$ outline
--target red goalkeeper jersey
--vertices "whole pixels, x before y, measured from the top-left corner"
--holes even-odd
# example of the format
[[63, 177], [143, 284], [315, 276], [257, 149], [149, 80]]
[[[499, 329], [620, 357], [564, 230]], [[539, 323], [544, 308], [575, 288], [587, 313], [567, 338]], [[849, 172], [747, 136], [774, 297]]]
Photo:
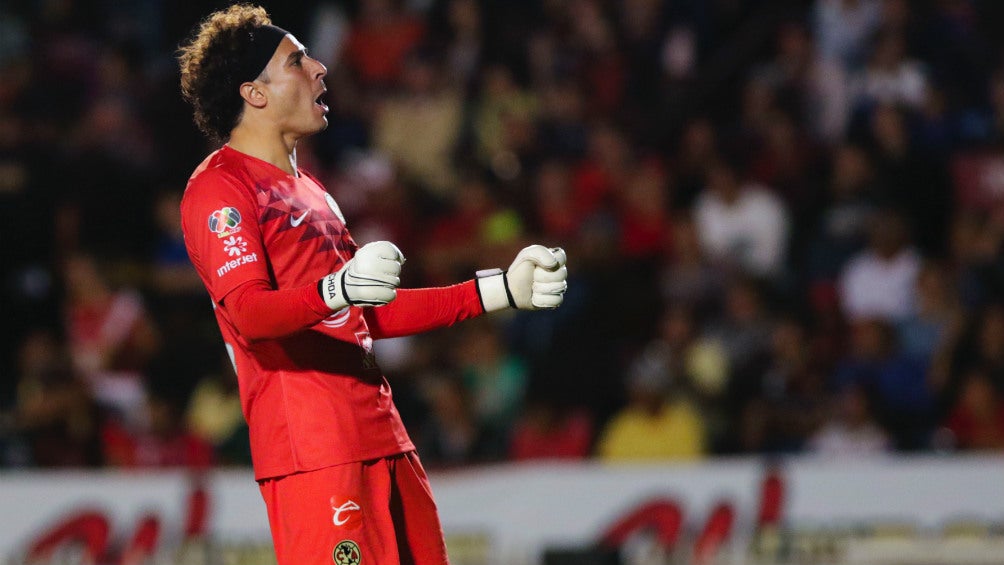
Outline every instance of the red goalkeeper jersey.
[[208, 157], [191, 176], [182, 203], [182, 226], [188, 252], [212, 299], [217, 321], [237, 374], [244, 415], [249, 424], [252, 455], [257, 480], [350, 462], [374, 459], [415, 449], [394, 406], [389, 385], [371, 352], [373, 339], [407, 335], [451, 324], [484, 313], [473, 281], [442, 288], [399, 290], [395, 302], [376, 308], [347, 307], [332, 314], [315, 289], [320, 278], [341, 268], [357, 251], [337, 204], [316, 179], [302, 171], [297, 178], [268, 163], [225, 146]]

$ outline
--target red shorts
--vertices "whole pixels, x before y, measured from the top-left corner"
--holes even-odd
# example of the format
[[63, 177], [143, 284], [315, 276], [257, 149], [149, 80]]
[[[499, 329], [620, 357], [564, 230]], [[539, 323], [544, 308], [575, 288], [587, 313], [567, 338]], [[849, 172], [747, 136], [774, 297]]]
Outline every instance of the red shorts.
[[347, 464], [261, 481], [260, 489], [266, 505], [278, 565], [330, 564], [339, 565], [449, 565], [443, 534], [428, 479], [415, 451], [377, 460]]

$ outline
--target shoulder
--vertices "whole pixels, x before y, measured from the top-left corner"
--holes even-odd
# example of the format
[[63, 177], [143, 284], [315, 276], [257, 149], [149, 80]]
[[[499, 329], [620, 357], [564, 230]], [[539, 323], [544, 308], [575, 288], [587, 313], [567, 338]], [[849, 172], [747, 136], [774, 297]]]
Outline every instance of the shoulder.
[[254, 184], [245, 168], [231, 159], [226, 158], [222, 149], [211, 154], [195, 169], [188, 182], [183, 196], [182, 205], [183, 209], [195, 202], [201, 201], [208, 198], [213, 199], [238, 195], [254, 198]]
[[245, 170], [220, 156], [220, 150], [205, 159], [191, 176], [184, 192], [181, 203], [182, 229], [187, 235], [194, 228], [209, 223], [211, 232], [222, 233], [239, 225], [243, 218], [256, 218], [258, 202], [254, 183]]

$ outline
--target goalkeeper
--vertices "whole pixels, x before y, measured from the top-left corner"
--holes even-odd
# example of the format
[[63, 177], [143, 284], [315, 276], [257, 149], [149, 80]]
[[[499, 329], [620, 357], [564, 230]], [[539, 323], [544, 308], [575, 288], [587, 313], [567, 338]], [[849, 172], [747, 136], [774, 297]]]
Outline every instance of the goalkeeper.
[[390, 388], [373, 356], [372, 340], [408, 335], [449, 325], [488, 312], [510, 308], [533, 310], [560, 306], [566, 287], [565, 252], [535, 244], [521, 251], [507, 270], [479, 271], [473, 280], [443, 288], [399, 289], [399, 275], [406, 258], [392, 242], [380, 241], [357, 247], [337, 205], [318, 180], [297, 166], [297, 141], [325, 129], [328, 108], [323, 102], [325, 69], [292, 34], [272, 25], [263, 8], [237, 4], [207, 17], [180, 51], [181, 89], [202, 132], [223, 145], [195, 168], [182, 201], [182, 225], [188, 252], [212, 299], [216, 319], [237, 374], [244, 414], [248, 422], [255, 476], [266, 505], [279, 565], [314, 563], [401, 565], [440, 565], [448, 563], [442, 531], [426, 476], [393, 402]]

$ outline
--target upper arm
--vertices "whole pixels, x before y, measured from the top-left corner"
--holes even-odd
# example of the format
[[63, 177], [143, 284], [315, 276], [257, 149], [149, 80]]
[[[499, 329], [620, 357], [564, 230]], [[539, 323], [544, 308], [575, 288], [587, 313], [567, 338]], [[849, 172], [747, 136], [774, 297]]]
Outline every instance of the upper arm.
[[255, 198], [249, 189], [230, 176], [209, 170], [190, 182], [181, 205], [182, 227], [188, 252], [214, 301], [218, 302], [235, 288], [250, 281], [270, 281], [267, 265], [264, 242], [258, 221], [258, 206]]

